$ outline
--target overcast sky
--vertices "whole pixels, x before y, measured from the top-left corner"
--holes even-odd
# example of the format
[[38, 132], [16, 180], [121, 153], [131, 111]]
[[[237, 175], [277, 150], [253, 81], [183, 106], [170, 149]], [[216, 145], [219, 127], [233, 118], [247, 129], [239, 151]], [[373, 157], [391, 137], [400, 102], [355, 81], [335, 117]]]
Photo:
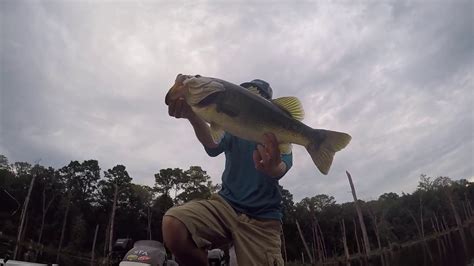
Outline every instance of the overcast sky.
[[306, 113], [305, 123], [309, 126], [347, 132], [353, 136], [350, 146], [337, 154], [330, 173], [325, 177], [318, 172], [305, 148], [294, 146], [294, 166], [280, 183], [293, 194], [296, 201], [319, 194], [333, 195], [339, 203], [352, 199], [345, 171], [351, 171], [360, 199], [371, 200], [386, 192], [411, 193], [416, 187], [420, 174], [472, 179], [474, 175], [474, 70], [474, 2], [454, 0], [427, 1], [267, 1], [256, 3], [248, 1], [42, 1], [4, 1], [0, 3], [1, 30], [0, 150], [11, 162], [40, 160], [41, 165], [59, 168], [74, 160], [98, 159], [103, 172], [119, 163], [125, 165], [136, 183], [153, 185], [155, 172], [167, 167], [187, 169], [192, 165], [202, 166], [216, 182], [220, 182], [224, 157], [208, 158], [187, 121], [168, 117], [164, 97], [178, 73], [218, 77], [236, 84], [259, 77], [271, 83], [275, 97], [295, 96], [301, 99]]

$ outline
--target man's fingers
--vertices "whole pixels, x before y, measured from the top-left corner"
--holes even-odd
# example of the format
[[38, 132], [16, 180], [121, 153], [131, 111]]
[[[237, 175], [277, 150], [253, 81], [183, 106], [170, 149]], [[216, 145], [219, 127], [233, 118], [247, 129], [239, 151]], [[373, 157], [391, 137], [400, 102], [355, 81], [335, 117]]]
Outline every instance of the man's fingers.
[[265, 147], [270, 156], [270, 159], [275, 160], [280, 157], [280, 151], [278, 146], [278, 142], [275, 135], [272, 133], [265, 133], [264, 136], [263, 135]]
[[182, 107], [183, 111], [182, 111], [183, 113], [183, 117], [189, 118], [189, 115], [193, 112], [190, 106], [183, 100], [184, 101], [183, 104], [183, 109]]
[[262, 159], [262, 162], [265, 166], [268, 165], [270, 158], [270, 156], [268, 152], [264, 146], [258, 144], [257, 149]]
[[269, 152], [272, 157], [273, 158], [275, 159], [280, 157], [280, 150], [278, 144], [279, 143], [275, 143], [271, 145], [270, 148]]
[[194, 113], [192, 109], [186, 102], [184, 98], [179, 98], [169, 103], [168, 112], [170, 116], [177, 118], [190, 118]]
[[263, 136], [263, 140], [265, 145], [271, 147], [269, 146], [274, 147], [278, 146], [278, 142], [275, 135], [272, 133], [265, 133]]
[[171, 101], [168, 108], [168, 112], [170, 116], [174, 116], [176, 101]]
[[182, 99], [178, 99], [176, 102], [176, 106], [174, 116], [177, 118], [181, 118], [182, 116], [183, 105], [183, 101]]
[[261, 157], [259, 151], [255, 150], [253, 153], [253, 158], [255, 166], [256, 169], [258, 170], [262, 170], [263, 168], [263, 162]]

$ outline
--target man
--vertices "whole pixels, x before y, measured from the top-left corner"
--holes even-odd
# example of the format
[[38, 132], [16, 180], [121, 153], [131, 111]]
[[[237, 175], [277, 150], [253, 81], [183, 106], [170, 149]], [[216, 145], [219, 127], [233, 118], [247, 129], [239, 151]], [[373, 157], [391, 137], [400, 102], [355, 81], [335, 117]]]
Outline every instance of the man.
[[[280, 154], [278, 143], [274, 134], [270, 133], [264, 133], [264, 144], [259, 144], [239, 138], [227, 133], [219, 143], [214, 143], [207, 123], [195, 114], [182, 98], [169, 104], [169, 115], [178, 118], [187, 118], [192, 126], [198, 139], [203, 145], [208, 155], [214, 157], [224, 152], [226, 157], [225, 169], [222, 176], [222, 188], [217, 195], [213, 195], [210, 200], [193, 201], [171, 209], [166, 213], [163, 219], [163, 236], [165, 244], [173, 253], [181, 265], [207, 265], [207, 254], [206, 249], [216, 248], [230, 244], [234, 245], [238, 265], [283, 265], [280, 237], [281, 229], [281, 194], [279, 190], [278, 181], [292, 167], [292, 154]], [[270, 100], [272, 96], [272, 89], [268, 83], [262, 80], [257, 79], [240, 85], [257, 93]]]

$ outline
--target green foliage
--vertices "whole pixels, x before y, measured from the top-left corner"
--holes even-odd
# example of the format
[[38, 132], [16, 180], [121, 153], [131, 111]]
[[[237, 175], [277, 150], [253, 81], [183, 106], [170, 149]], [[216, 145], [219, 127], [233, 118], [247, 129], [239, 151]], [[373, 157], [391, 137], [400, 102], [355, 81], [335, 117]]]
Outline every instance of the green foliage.
[[10, 170], [9, 161], [8, 163], [8, 159], [5, 155], [1, 155], [0, 153], [0, 170]]
[[298, 208], [302, 208], [309, 211], [309, 213], [314, 213], [319, 212], [328, 207], [335, 204], [336, 203], [334, 197], [323, 194], [319, 194], [310, 198], [307, 197], [302, 199], [296, 206]]
[[81, 163], [77, 161], [72, 161], [66, 166], [60, 169], [59, 170], [59, 177], [61, 180], [62, 184], [65, 188], [65, 191], [68, 195], [73, 203], [78, 204], [82, 206], [91, 204], [93, 200], [94, 201], [97, 188], [98, 181], [100, 178], [100, 169], [97, 160], [88, 160]]
[[104, 172], [104, 178], [98, 182], [98, 202], [105, 210], [106, 208], [109, 212], [112, 206], [115, 192], [115, 186], [118, 186], [117, 204], [120, 208], [129, 206], [129, 202], [132, 195], [132, 190], [131, 183], [132, 179], [126, 170], [126, 167], [122, 165], [117, 165], [110, 169]]
[[171, 169], [172, 168], [168, 168], [166, 169], [162, 169], [158, 172], [160, 173], [155, 174], [155, 188], [158, 193], [163, 194], [169, 194], [170, 190], [173, 189], [175, 190], [175, 196], [179, 187], [180, 183], [182, 183], [183, 176], [184, 174], [182, 169], [177, 168]]
[[178, 205], [192, 200], [202, 199], [206, 199], [210, 198], [212, 191], [212, 183], [210, 183], [210, 178], [207, 174], [201, 167], [197, 166], [191, 166], [188, 170], [183, 173], [182, 177], [178, 186], [181, 192], [176, 196], [175, 201]]
[[173, 199], [167, 194], [163, 194], [159, 196], [155, 199], [155, 200], [152, 207], [154, 213], [161, 217], [165, 214], [167, 210], [171, 208], [173, 205]]
[[[162, 241], [161, 221], [166, 211], [175, 205], [192, 200], [209, 198], [211, 194], [217, 192], [220, 187], [212, 182], [210, 177], [200, 166], [191, 166], [188, 170], [167, 168], [159, 170], [155, 175], [155, 183], [153, 187], [134, 183], [125, 166], [117, 165], [103, 172], [102, 179], [98, 160], [89, 160], [81, 162], [73, 161], [59, 169], [21, 162], [10, 164], [5, 156], [0, 155], [0, 201], [0, 231], [11, 237], [17, 232], [20, 215], [19, 204], [24, 202], [33, 174], [37, 179], [32, 191], [24, 242], [37, 241], [45, 203], [52, 202], [46, 216], [42, 242], [48, 245], [53, 252], [57, 247], [67, 202], [71, 202], [65, 240], [64, 250], [88, 254], [92, 245], [93, 233], [98, 223], [99, 229], [96, 253], [101, 257], [106, 237], [105, 232], [110, 219], [115, 187], [118, 187], [117, 207], [115, 223], [115, 238], [131, 237], [136, 240], [149, 238], [148, 224], [151, 220], [151, 231], [152, 239]], [[433, 233], [431, 220], [444, 218], [449, 226], [454, 226], [455, 220], [447, 196], [451, 198], [462, 219], [467, 219], [466, 206], [474, 207], [474, 184], [464, 179], [454, 181], [447, 177], [432, 177], [421, 175], [419, 184], [413, 193], [400, 195], [390, 192], [381, 195], [377, 200], [366, 202], [360, 201], [367, 230], [372, 247], [376, 248], [375, 224], [377, 226], [382, 246], [386, 247], [392, 243], [401, 243], [418, 239], [418, 232], [411, 216], [415, 216], [423, 225], [426, 235]], [[347, 242], [350, 253], [357, 253], [356, 232], [360, 241], [362, 234], [353, 202], [338, 204], [332, 196], [319, 194], [295, 202], [292, 194], [286, 189], [280, 186], [282, 198], [283, 226], [286, 247], [289, 260], [300, 259], [303, 246], [294, 221], [298, 220], [306, 240], [310, 248], [315, 247], [315, 230], [327, 249], [327, 256], [343, 254], [341, 220], [345, 221]], [[39, 259], [55, 256], [45, 252]], [[424, 216], [420, 221], [420, 214]]]
[[87, 230], [87, 225], [81, 213], [80, 213], [76, 215], [75, 215], [73, 219], [71, 219], [70, 240], [70, 245], [75, 248], [80, 249], [84, 246], [85, 243], [87, 243], [87, 239], [91, 237], [91, 236]]
[[282, 204], [283, 222], [284, 224], [289, 223], [291, 223], [291, 218], [294, 217], [296, 211], [293, 199], [293, 196], [288, 190], [284, 189], [280, 184], [279, 186], [282, 196]]
[[170, 192], [173, 191], [174, 198], [173, 200], [175, 204], [181, 204], [188, 201], [198, 199], [205, 199], [209, 198], [211, 194], [217, 192], [218, 186], [213, 185], [207, 173], [200, 166], [191, 166], [188, 170], [184, 171], [178, 168], [173, 169], [169, 168], [160, 170], [160, 172], [155, 175], [155, 190], [160, 194], [170, 195]]
[[383, 194], [379, 197], [379, 201], [385, 202], [390, 203], [388, 202], [393, 202], [399, 199], [399, 195], [397, 193], [389, 192], [390, 193], [385, 193]]
[[31, 174], [31, 168], [32, 168], [31, 164], [30, 164], [26, 162], [15, 162], [15, 163], [11, 165], [11, 168], [14, 173], [18, 176], [26, 176], [30, 174]]

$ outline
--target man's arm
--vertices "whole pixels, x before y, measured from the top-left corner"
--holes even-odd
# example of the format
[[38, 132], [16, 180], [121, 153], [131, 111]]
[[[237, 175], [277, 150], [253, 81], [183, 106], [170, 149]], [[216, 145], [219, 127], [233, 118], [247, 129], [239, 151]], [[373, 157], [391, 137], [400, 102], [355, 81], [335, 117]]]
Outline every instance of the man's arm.
[[195, 132], [197, 139], [207, 148], [215, 148], [219, 146], [213, 140], [210, 132], [210, 128], [207, 123], [196, 115], [192, 110], [190, 106], [186, 103], [184, 99], [180, 98], [175, 101], [170, 102], [168, 110], [170, 116], [177, 118], [184, 118], [188, 119], [192, 126]]
[[210, 131], [210, 128], [206, 122], [197, 116], [195, 115], [188, 119], [189, 120], [195, 132], [196, 136], [201, 143], [207, 148], [213, 149], [218, 147], [218, 143], [217, 145], [212, 138]]

